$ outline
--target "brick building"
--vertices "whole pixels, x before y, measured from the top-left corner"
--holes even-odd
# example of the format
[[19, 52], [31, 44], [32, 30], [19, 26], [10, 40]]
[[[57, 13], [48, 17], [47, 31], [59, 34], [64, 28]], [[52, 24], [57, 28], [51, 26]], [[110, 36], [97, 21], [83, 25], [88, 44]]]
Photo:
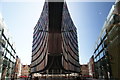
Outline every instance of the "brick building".
[[81, 69], [81, 73], [82, 77], [88, 76], [89, 74], [88, 65], [86, 64], [82, 64], [84, 65], [80, 65]]
[[21, 72], [21, 76], [25, 76], [28, 77], [30, 73], [30, 65], [22, 65]]

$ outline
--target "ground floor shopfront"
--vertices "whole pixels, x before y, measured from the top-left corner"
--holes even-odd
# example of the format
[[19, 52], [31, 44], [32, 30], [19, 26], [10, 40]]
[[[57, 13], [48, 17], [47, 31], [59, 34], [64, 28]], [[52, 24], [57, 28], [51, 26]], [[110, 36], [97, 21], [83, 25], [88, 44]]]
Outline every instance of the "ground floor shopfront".
[[14, 77], [14, 66], [15, 64], [8, 59], [3, 57], [4, 56], [0, 56], [0, 80], [8, 80]]

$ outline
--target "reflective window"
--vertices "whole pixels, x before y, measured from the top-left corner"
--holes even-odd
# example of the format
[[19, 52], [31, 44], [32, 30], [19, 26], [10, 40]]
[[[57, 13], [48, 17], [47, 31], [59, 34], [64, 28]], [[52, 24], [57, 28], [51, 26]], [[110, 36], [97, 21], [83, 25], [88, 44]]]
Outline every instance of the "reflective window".
[[96, 58], [97, 62], [99, 60], [99, 56], [97, 56]]
[[100, 54], [100, 60], [104, 55], [104, 53], [102, 51]]
[[96, 50], [96, 56], [99, 52], [99, 50]]
[[101, 38], [102, 38], [103, 41], [104, 36], [105, 38], [106, 32], [104, 31]]
[[95, 57], [94, 61], [97, 62], [97, 59]]
[[98, 44], [99, 45], [101, 41], [101, 40], [99, 37]]
[[10, 59], [11, 61], [15, 61], [12, 59], [14, 59], [12, 55]]
[[96, 53], [94, 53], [94, 57], [96, 57]]
[[103, 50], [102, 49], [102, 45], [99, 46], [99, 51]]
[[6, 56], [9, 60], [10, 58], [10, 53], [7, 52]]
[[11, 50], [11, 54], [14, 55], [15, 54], [13, 50]]
[[11, 53], [11, 48], [9, 44], [7, 48]]

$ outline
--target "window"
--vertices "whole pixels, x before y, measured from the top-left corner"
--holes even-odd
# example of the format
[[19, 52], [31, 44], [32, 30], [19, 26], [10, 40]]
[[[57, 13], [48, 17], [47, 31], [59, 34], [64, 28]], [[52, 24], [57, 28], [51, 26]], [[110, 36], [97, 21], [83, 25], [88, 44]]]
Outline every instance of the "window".
[[9, 44], [7, 48], [11, 53], [11, 48]]
[[14, 59], [12, 55], [10, 59], [13, 63], [15, 61], [12, 59]]
[[103, 47], [102, 46], [101, 44], [99, 47], [99, 51], [101, 51]]
[[99, 50], [96, 50], [96, 56], [99, 52]]
[[106, 34], [105, 30], [102, 35], [102, 40], [104, 40], [106, 35]]
[[97, 59], [94, 59], [94, 62], [97, 62]]
[[100, 59], [104, 56], [103, 52], [101, 52], [100, 55]]
[[99, 56], [97, 56], [96, 58], [97, 62], [99, 60]]
[[101, 39], [99, 37], [98, 44], [99, 45], [101, 43]]
[[6, 56], [9, 60], [10, 58], [10, 53], [7, 52]]

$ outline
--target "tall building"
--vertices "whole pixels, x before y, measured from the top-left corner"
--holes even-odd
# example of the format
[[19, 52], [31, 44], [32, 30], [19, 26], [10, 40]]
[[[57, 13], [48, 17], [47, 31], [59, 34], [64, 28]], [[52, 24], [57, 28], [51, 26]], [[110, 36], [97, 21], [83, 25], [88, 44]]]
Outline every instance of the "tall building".
[[34, 29], [33, 38], [32, 54], [31, 69], [31, 73], [36, 73], [47, 74], [45, 73], [52, 74], [62, 74], [79, 73], [80, 71], [79, 58], [78, 49], [77, 32], [77, 30], [70, 16], [67, 6], [65, 2], [45, 2], [43, 9], [43, 10], [39, 19]]
[[112, 7], [105, 22], [99, 38], [96, 45], [94, 53], [95, 67], [95, 74], [97, 78], [105, 78], [107, 79], [112, 78], [116, 80], [120, 80], [120, 63], [119, 65], [120, 59], [120, 1], [118, 0], [117, 0], [113, 6]]
[[9, 32], [8, 34], [8, 30], [4, 22], [2, 17], [0, 17], [0, 80], [9, 79], [14, 77], [14, 71], [16, 59], [16, 54], [14, 42], [12, 41]]

